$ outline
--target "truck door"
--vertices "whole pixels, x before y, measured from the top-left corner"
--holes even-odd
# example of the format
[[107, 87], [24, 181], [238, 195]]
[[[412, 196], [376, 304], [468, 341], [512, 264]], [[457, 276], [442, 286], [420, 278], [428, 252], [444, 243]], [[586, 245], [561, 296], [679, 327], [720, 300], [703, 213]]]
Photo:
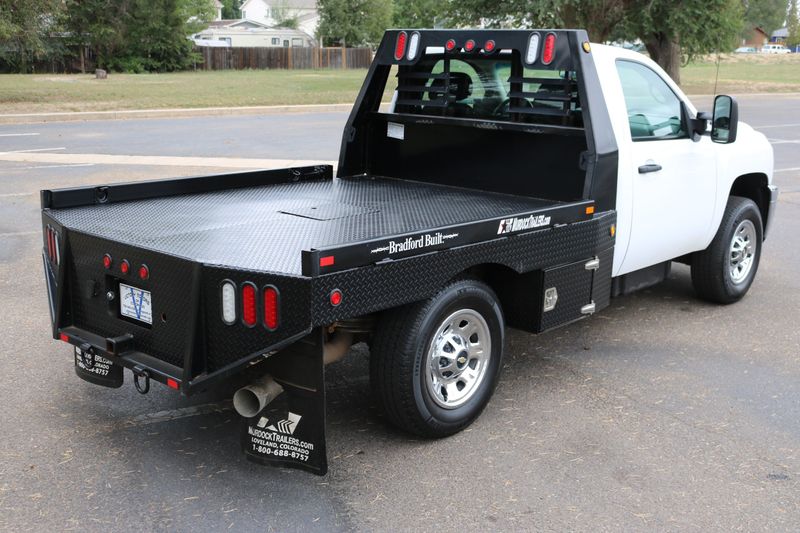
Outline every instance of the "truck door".
[[646, 65], [632, 60], [618, 60], [616, 64], [624, 94], [631, 134], [629, 168], [620, 168], [620, 172], [631, 172], [633, 191], [632, 215], [629, 244], [619, 275], [673, 259], [706, 246], [705, 240], [714, 214], [716, 191], [716, 160], [709, 136], [703, 136], [700, 142], [692, 141], [681, 119], [681, 100], [658, 73]]

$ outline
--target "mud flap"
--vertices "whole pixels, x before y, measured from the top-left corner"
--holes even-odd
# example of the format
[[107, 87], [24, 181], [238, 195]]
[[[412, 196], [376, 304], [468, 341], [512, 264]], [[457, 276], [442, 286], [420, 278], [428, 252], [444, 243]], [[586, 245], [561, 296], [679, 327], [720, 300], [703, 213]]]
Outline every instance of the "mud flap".
[[327, 471], [327, 462], [325, 436], [325, 401], [323, 356], [324, 334], [322, 328], [317, 328], [305, 338], [268, 359], [264, 364], [265, 372], [271, 375], [284, 389], [284, 393], [253, 418], [245, 419], [241, 435], [242, 448], [248, 460], [263, 464], [302, 469], [323, 476]]
[[94, 384], [112, 388], [118, 388], [122, 386], [124, 381], [123, 367], [109, 360], [76, 346], [74, 350], [75, 373], [82, 379]]

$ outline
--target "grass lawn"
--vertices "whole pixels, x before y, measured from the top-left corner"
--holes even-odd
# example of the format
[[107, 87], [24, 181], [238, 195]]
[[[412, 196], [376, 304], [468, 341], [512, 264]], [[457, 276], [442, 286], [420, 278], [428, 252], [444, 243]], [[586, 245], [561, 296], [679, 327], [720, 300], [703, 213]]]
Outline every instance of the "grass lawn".
[[[742, 93], [800, 92], [800, 54], [774, 55], [750, 54], [721, 56], [717, 93], [737, 94]], [[690, 64], [682, 69], [681, 77], [682, 87], [687, 94], [713, 94], [717, 66], [714, 58], [710, 58]]]
[[[0, 75], [0, 114], [15, 113], [206, 107], [299, 104], [353, 103], [367, 70], [274, 70], [248, 71], [207, 71], [166, 74], [110, 74], [108, 80], [96, 80], [93, 75]], [[721, 62], [718, 89], [718, 93], [769, 92], [800, 91], [800, 54], [781, 55], [724, 55]], [[690, 64], [682, 70], [682, 85], [687, 94], [709, 94], [713, 93], [716, 64], [713, 58]]]
[[188, 72], [165, 74], [109, 74], [108, 80], [96, 80], [93, 75], [0, 75], [0, 114], [63, 111], [87, 111], [265, 105], [302, 104], [352, 103], [368, 71], [355, 70], [297, 70]]

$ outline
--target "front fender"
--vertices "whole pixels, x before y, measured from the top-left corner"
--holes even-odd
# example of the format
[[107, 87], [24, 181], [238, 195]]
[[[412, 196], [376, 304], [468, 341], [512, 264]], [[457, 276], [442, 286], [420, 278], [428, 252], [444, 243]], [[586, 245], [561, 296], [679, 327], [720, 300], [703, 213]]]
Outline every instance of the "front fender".
[[717, 178], [718, 182], [714, 216], [706, 240], [706, 245], [710, 244], [716, 233], [722, 218], [733, 185], [737, 178], [750, 174], [760, 174], [765, 176], [767, 185], [772, 185], [774, 166], [774, 158], [773, 149], [766, 136], [745, 123], [739, 123], [737, 138], [735, 142], [728, 144], [713, 144], [717, 161]]

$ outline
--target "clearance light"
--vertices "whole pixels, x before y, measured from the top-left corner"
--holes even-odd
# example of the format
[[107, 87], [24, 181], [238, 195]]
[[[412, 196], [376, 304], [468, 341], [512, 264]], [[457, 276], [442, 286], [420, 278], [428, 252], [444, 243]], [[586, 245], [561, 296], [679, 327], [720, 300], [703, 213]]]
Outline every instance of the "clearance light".
[[266, 286], [263, 291], [264, 313], [263, 321], [266, 328], [272, 331], [277, 329], [279, 324], [279, 295], [277, 289], [273, 286]]
[[555, 46], [556, 36], [552, 33], [548, 33], [545, 39], [542, 55], [542, 61], [545, 65], [549, 65], [553, 61], [555, 53]]
[[494, 40], [489, 40], [485, 43], [484, 47], [484, 51], [487, 53], [492, 53], [496, 48], [496, 44]]
[[447, 51], [453, 51], [456, 47], [456, 41], [453, 39], [449, 39], [446, 43], [445, 47]]
[[129, 273], [130, 269], [130, 263], [125, 259], [123, 259], [120, 265], [120, 270], [123, 274], [127, 275]]
[[242, 320], [245, 325], [249, 327], [255, 326], [257, 322], [257, 311], [256, 288], [252, 283], [248, 282], [242, 285]]
[[405, 55], [408, 38], [408, 34], [404, 31], [400, 31], [397, 36], [394, 58], [397, 60], [401, 60]]
[[103, 265], [105, 269], [110, 269], [113, 263], [113, 260], [110, 254], [109, 255], [108, 253], [104, 255], [102, 259]]
[[138, 274], [141, 280], [146, 280], [148, 279], [150, 275], [148, 265], [144, 264], [139, 267]]
[[414, 32], [411, 36], [409, 42], [407, 60], [414, 60], [417, 56], [419, 50], [420, 36], [419, 32]]
[[534, 64], [538, 57], [540, 41], [540, 35], [537, 33], [532, 33], [529, 39], [528, 46], [525, 58], [525, 62], [528, 64]]
[[221, 314], [223, 322], [228, 325], [234, 324], [236, 320], [236, 289], [234, 283], [226, 280], [221, 286]]
[[464, 48], [467, 52], [471, 52], [475, 49], [476, 45], [475, 41], [471, 39], [465, 42]]
[[61, 341], [69, 343], [70, 340], [68, 335], [64, 333], [61, 333], [59, 337]]
[[320, 260], [320, 267], [326, 267], [333, 266], [335, 262], [335, 257], [333, 256], [327, 256], [325, 257], [321, 257]]
[[342, 303], [343, 297], [342, 291], [338, 289], [334, 289], [330, 294], [330, 302], [332, 306], [338, 306]]
[[167, 378], [166, 382], [167, 386], [173, 389], [177, 390], [179, 389], [179, 385], [177, 381], [175, 379], [171, 378]]
[[592, 204], [592, 206], [587, 206], [585, 209], [585, 214], [589, 215], [594, 214], [595, 210], [595, 208]]

